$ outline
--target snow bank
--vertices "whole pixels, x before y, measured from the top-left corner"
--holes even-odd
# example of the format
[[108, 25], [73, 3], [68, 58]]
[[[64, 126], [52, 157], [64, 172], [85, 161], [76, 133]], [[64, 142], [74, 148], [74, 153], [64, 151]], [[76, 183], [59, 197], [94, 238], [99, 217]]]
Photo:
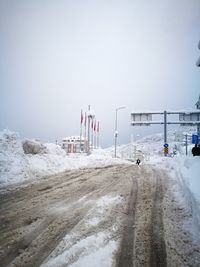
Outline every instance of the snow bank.
[[187, 156], [179, 156], [181, 157], [169, 158], [164, 159], [158, 164], [155, 165], [160, 168], [166, 169], [166, 172], [170, 175], [171, 181], [171, 189], [170, 187], [171, 192], [174, 196], [179, 206], [183, 208], [188, 214], [191, 214], [191, 222], [185, 222], [185, 227], [188, 228], [193, 235], [194, 239], [200, 241], [199, 233], [200, 229], [200, 157]]
[[[118, 159], [114, 159], [110, 153], [100, 149], [93, 151], [91, 155], [79, 154], [67, 155], [65, 151], [59, 146], [55, 144], [49, 143], [42, 145], [37, 142], [37, 147], [42, 147], [41, 151], [37, 149], [37, 154], [31, 153], [24, 153], [23, 146], [25, 142], [19, 138], [19, 134], [12, 132], [8, 130], [3, 130], [5, 131], [0, 132], [0, 187], [9, 184], [13, 184], [20, 183], [24, 181], [60, 172], [71, 169], [76, 169], [86, 167], [97, 167], [109, 165], [116, 164], [124, 163], [125, 161]], [[31, 152], [33, 147], [35, 148], [36, 142], [30, 141], [27, 143], [31, 145]]]
[[21, 140], [19, 138], [19, 134], [17, 133], [12, 132], [8, 130], [3, 130], [5, 131], [0, 132], [0, 185], [9, 183], [15, 181], [13, 182], [17, 183], [26, 179], [27, 178], [27, 174], [26, 170], [27, 162], [24, 156], [24, 152], [22, 146]]
[[196, 197], [197, 196], [199, 203], [200, 203], [200, 167], [200, 157], [189, 157], [185, 159], [184, 164], [185, 168], [184, 169], [183, 175], [188, 178], [189, 182], [189, 186], [192, 192], [195, 192]]

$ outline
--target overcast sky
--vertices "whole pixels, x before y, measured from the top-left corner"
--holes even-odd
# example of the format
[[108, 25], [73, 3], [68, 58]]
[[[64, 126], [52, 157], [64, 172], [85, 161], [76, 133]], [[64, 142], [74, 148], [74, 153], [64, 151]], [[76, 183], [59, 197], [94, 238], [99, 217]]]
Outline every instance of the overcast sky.
[[39, 138], [43, 141], [51, 141], [60, 140], [66, 136], [79, 134], [80, 118], [80, 110], [86, 111], [90, 103], [100, 123], [101, 133], [101, 143], [103, 147], [112, 146], [114, 139], [115, 108], [126, 104], [126, 109], [118, 111], [118, 119], [119, 143], [129, 143], [131, 133], [143, 135], [158, 130], [153, 126], [147, 129], [130, 127], [130, 110], [156, 110], [194, 108], [200, 92], [200, 70], [195, 64], [200, 54], [198, 47], [200, 36], [200, 0], [194, 0], [104, 0], [0, 0], [0, 129], [7, 128], [14, 131], [18, 131], [22, 137]]

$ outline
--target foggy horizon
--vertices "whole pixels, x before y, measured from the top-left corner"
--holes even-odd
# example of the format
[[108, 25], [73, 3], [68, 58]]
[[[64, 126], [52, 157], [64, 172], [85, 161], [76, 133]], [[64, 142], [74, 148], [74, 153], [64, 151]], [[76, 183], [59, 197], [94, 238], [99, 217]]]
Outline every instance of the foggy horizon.
[[7, 129], [18, 132], [21, 137], [38, 138], [43, 141], [56, 142], [67, 136], [79, 135], [81, 110], [86, 113], [90, 104], [95, 113], [96, 120], [100, 122], [100, 143], [103, 148], [114, 145], [115, 111], [118, 106], [127, 106], [118, 112], [118, 144], [125, 144], [130, 142], [131, 134], [142, 136], [163, 131], [163, 126], [140, 127], [130, 127], [130, 115], [132, 110], [165, 110], [194, 109], [200, 93], [200, 69], [195, 65], [200, 53], [198, 46], [200, 38], [200, 0], [161, 1], [155, 0], [150, 2], [145, 0], [93, 1], [60, 1], [48, 0], [24, 1], [0, 0], [0, 93], [0, 130]]

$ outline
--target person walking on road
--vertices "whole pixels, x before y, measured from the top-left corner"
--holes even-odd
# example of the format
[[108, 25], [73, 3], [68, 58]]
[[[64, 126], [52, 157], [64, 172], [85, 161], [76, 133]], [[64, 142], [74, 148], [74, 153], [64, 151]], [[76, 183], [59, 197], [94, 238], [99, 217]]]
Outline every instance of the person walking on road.
[[139, 167], [140, 161], [141, 163], [140, 159], [137, 159], [136, 163]]

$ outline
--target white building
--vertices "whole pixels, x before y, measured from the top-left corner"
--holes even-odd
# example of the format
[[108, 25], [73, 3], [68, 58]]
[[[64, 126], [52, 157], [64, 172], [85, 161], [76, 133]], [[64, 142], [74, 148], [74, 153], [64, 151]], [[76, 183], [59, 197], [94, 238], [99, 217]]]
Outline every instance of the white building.
[[68, 153], [75, 153], [84, 152], [85, 150], [85, 148], [87, 144], [87, 140], [84, 140], [86, 139], [82, 137], [80, 141], [80, 136], [70, 136], [72, 137], [67, 137], [62, 140], [62, 148]]

